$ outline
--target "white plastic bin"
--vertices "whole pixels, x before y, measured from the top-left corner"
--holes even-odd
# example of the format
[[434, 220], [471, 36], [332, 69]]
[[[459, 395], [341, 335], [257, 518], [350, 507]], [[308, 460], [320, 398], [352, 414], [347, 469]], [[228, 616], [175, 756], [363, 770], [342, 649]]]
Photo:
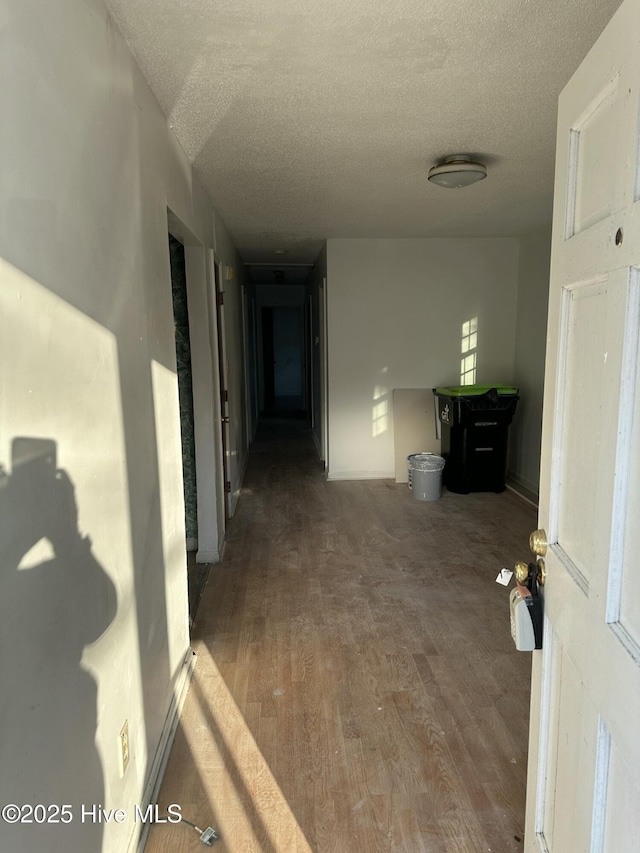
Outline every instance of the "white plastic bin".
[[411, 474], [411, 486], [414, 498], [423, 501], [434, 501], [439, 499], [441, 495], [442, 472], [445, 464], [445, 459], [434, 453], [413, 454], [408, 460]]

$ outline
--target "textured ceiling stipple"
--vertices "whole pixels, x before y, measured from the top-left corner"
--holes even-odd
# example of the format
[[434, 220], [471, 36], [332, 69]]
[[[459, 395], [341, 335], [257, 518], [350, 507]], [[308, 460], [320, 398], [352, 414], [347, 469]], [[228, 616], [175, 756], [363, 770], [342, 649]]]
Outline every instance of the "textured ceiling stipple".
[[[445, 4], [431, 0], [158, 0], [107, 0], [108, 6], [245, 261], [272, 262], [274, 248], [286, 248], [288, 263], [313, 262], [325, 238], [337, 237], [514, 236], [545, 225], [551, 217], [557, 96], [618, 6], [620, 0], [474, 0]], [[446, 155], [466, 152], [487, 165], [489, 178], [465, 190], [444, 190], [427, 182], [429, 168]]]

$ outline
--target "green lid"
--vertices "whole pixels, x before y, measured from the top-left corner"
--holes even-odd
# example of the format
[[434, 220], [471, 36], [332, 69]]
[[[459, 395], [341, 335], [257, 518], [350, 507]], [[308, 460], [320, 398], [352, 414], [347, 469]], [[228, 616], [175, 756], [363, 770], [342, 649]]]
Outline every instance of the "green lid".
[[495, 390], [500, 395], [518, 395], [518, 389], [512, 386], [504, 385], [467, 385], [465, 386], [458, 386], [438, 387], [433, 390], [435, 394], [441, 396], [459, 397], [464, 396], [476, 396], [485, 394], [491, 390]]

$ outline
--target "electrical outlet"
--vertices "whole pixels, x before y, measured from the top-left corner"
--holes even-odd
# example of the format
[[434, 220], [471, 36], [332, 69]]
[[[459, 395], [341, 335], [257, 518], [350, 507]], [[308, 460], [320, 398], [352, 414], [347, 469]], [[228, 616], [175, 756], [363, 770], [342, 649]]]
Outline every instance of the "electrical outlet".
[[123, 778], [130, 759], [130, 747], [128, 722], [126, 719], [118, 737], [120, 768], [120, 776]]

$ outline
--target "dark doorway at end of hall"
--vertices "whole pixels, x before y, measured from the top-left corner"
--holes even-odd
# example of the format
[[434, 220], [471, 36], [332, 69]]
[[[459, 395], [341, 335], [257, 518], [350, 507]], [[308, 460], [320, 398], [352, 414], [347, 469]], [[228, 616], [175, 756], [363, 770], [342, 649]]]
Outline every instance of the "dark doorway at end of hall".
[[263, 406], [260, 417], [271, 421], [283, 419], [289, 421], [308, 422], [310, 418], [309, 409], [309, 385], [307, 349], [304, 308], [300, 305], [293, 306], [264, 306], [261, 313], [262, 335], [263, 379]]

